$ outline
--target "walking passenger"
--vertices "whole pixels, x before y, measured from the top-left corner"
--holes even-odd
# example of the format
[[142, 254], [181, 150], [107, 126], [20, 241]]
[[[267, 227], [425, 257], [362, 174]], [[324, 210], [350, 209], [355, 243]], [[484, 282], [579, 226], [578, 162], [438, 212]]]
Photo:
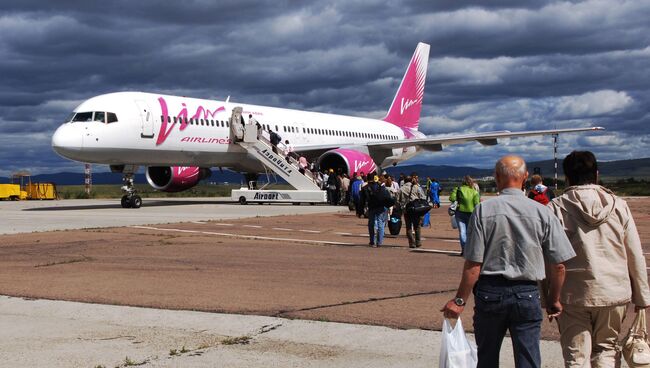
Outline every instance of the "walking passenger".
[[463, 255], [465, 246], [467, 239], [467, 228], [471, 215], [474, 210], [475, 206], [479, 204], [480, 200], [478, 192], [473, 187], [473, 181], [470, 176], [465, 175], [461, 186], [453, 189], [449, 198], [452, 203], [456, 201], [458, 205], [456, 209], [455, 215], [458, 226], [461, 249], [461, 255]]
[[349, 205], [350, 199], [350, 180], [347, 174], [343, 172], [341, 180], [341, 195], [342, 201], [344, 205]]
[[[410, 177], [405, 177], [405, 182], [400, 189], [400, 198], [399, 202], [402, 209], [405, 209], [408, 203], [417, 199], [427, 199], [418, 182], [418, 177], [416, 173], [412, 173]], [[422, 215], [409, 214], [404, 210], [405, 228], [410, 249], [411, 248], [421, 247], [421, 229]]]
[[368, 231], [370, 240], [369, 245], [372, 247], [378, 247], [382, 245], [384, 237], [384, 231], [387, 220], [388, 207], [390, 207], [394, 204], [394, 200], [386, 188], [379, 183], [379, 177], [375, 175], [369, 183], [363, 189], [361, 193], [361, 199], [362, 205], [367, 205], [368, 209]]
[[528, 195], [529, 198], [534, 200], [544, 205], [548, 204], [551, 200], [555, 198], [555, 195], [553, 191], [542, 183], [542, 177], [539, 175], [533, 175], [531, 178], [531, 184], [532, 188]]
[[285, 150], [286, 158], [287, 162], [291, 162], [291, 158], [294, 153], [295, 149], [294, 149], [293, 145], [290, 144], [289, 140], [285, 140]]
[[429, 199], [432, 203], [433, 204], [433, 208], [439, 208], [440, 206], [440, 198], [439, 196], [441, 191], [441, 187], [439, 182], [434, 178], [431, 180], [431, 184], [429, 187]]
[[277, 154], [278, 153], [277, 148], [277, 144], [281, 142], [281, 138], [279, 134], [275, 131], [271, 130], [273, 131], [270, 131], [270, 143], [272, 144], [272, 148], [273, 152]]
[[617, 353], [617, 342], [628, 303], [633, 302], [636, 310], [645, 309], [650, 305], [650, 290], [648, 283], [646, 263], [638, 232], [627, 203], [607, 189], [597, 184], [598, 180], [596, 157], [589, 151], [574, 151], [563, 160], [563, 169], [569, 185], [562, 196], [554, 199], [549, 205], [562, 224], [577, 255], [566, 263], [566, 279], [560, 299], [565, 309], [558, 319], [561, 344], [566, 367], [605, 367], [619, 367], [621, 357]]
[[[505, 156], [498, 161], [495, 168], [496, 185], [501, 195], [479, 204], [471, 217], [465, 251], [465, 262], [462, 273], [462, 278], [455, 298], [447, 302], [442, 309], [446, 318], [458, 318], [463, 311], [467, 299], [473, 290], [474, 296], [474, 328], [478, 351], [478, 368], [499, 368], [499, 353], [506, 331], [510, 332], [514, 353], [515, 367], [541, 367], [540, 345], [541, 325], [543, 317], [537, 283], [548, 276], [550, 288], [546, 296], [549, 318], [557, 317], [563, 310], [559, 299], [564, 277], [564, 262], [576, 256], [559, 221], [546, 207], [527, 199], [520, 189], [528, 176], [524, 160], [516, 156]], [[546, 276], [545, 269], [550, 271]], [[545, 266], [545, 260], [550, 263]]]
[[357, 175], [354, 179], [351, 185], [351, 197], [354, 204], [355, 210], [358, 217], [361, 217], [362, 212], [360, 212], [361, 204], [360, 199], [362, 184], [363, 186], [363, 181], [360, 175]]
[[329, 169], [327, 183], [326, 181], [329, 204], [331, 205], [336, 205], [338, 202], [338, 179], [333, 169]]

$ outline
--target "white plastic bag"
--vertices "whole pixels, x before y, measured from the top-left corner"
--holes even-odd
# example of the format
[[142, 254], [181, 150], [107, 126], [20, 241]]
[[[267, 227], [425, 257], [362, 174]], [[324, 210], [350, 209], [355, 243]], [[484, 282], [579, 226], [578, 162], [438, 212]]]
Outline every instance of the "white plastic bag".
[[459, 317], [454, 328], [452, 328], [449, 319], [445, 319], [443, 323], [441, 346], [439, 360], [439, 368], [475, 368], [478, 363], [476, 346], [468, 340]]
[[457, 221], [455, 216], [451, 216], [450, 219], [451, 217], [451, 223], [452, 229], [458, 229], [458, 226]]

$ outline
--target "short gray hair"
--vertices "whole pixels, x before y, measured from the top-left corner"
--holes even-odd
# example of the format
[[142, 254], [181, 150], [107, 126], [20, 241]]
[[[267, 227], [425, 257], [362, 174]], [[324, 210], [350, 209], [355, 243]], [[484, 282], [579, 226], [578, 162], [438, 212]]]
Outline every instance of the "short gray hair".
[[499, 176], [504, 177], [519, 178], [523, 178], [527, 171], [526, 164], [522, 157], [511, 155], [506, 156], [498, 160], [495, 166], [495, 173]]

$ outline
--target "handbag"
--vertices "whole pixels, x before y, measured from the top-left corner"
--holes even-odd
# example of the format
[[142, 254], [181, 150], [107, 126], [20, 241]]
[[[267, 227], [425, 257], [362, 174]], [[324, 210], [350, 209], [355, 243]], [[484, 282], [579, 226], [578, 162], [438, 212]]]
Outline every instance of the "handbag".
[[648, 345], [646, 323], [645, 310], [643, 309], [637, 312], [635, 319], [626, 337], [623, 341], [622, 351], [626, 362], [632, 368], [646, 368], [650, 367], [650, 346]]
[[458, 202], [454, 201], [455, 202], [451, 203], [448, 209], [448, 215], [454, 217], [458, 206]]
[[[405, 211], [407, 215], [417, 216], [421, 216], [425, 214], [430, 211], [432, 207], [426, 199], [422, 199], [418, 198], [411, 201], [407, 203], [405, 207]], [[410, 199], [413, 189], [413, 183], [410, 192], [409, 197]]]
[[444, 319], [443, 323], [441, 345], [439, 360], [439, 368], [475, 368], [478, 362], [476, 345], [468, 340], [461, 323], [460, 317], [452, 329], [449, 319]]

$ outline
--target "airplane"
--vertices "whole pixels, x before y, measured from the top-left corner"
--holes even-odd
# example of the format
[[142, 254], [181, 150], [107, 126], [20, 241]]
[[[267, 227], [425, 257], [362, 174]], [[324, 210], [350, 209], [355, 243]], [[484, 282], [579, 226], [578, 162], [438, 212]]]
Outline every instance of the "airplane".
[[293, 146], [296, 154], [316, 163], [316, 168], [341, 170], [349, 175], [362, 172], [368, 173], [402, 162], [424, 151], [441, 151], [444, 146], [475, 141], [487, 146], [497, 145], [497, 139], [602, 130], [598, 127], [524, 131], [519, 132], [501, 131], [459, 134], [450, 136], [427, 136], [418, 130], [428, 64], [430, 45], [419, 42], [386, 115], [383, 119], [375, 119], [235, 103], [229, 99], [218, 101], [140, 92], [121, 92], [99, 95], [82, 102], [55, 132], [52, 138], [53, 151], [66, 158], [86, 163], [109, 164], [112, 172], [121, 172], [124, 176], [122, 207], [140, 208], [142, 201], [133, 188], [133, 175], [139, 166], [145, 166], [147, 180], [152, 187], [161, 191], [175, 192], [189, 189], [208, 176], [212, 167], [227, 168], [254, 177], [270, 168], [286, 179], [296, 188], [302, 185], [297, 176], [295, 163], [278, 166], [278, 156], [263, 144], [243, 144], [236, 130], [240, 122], [245, 125], [245, 116], [253, 117], [261, 126], [261, 131], [268, 135], [272, 130]]

